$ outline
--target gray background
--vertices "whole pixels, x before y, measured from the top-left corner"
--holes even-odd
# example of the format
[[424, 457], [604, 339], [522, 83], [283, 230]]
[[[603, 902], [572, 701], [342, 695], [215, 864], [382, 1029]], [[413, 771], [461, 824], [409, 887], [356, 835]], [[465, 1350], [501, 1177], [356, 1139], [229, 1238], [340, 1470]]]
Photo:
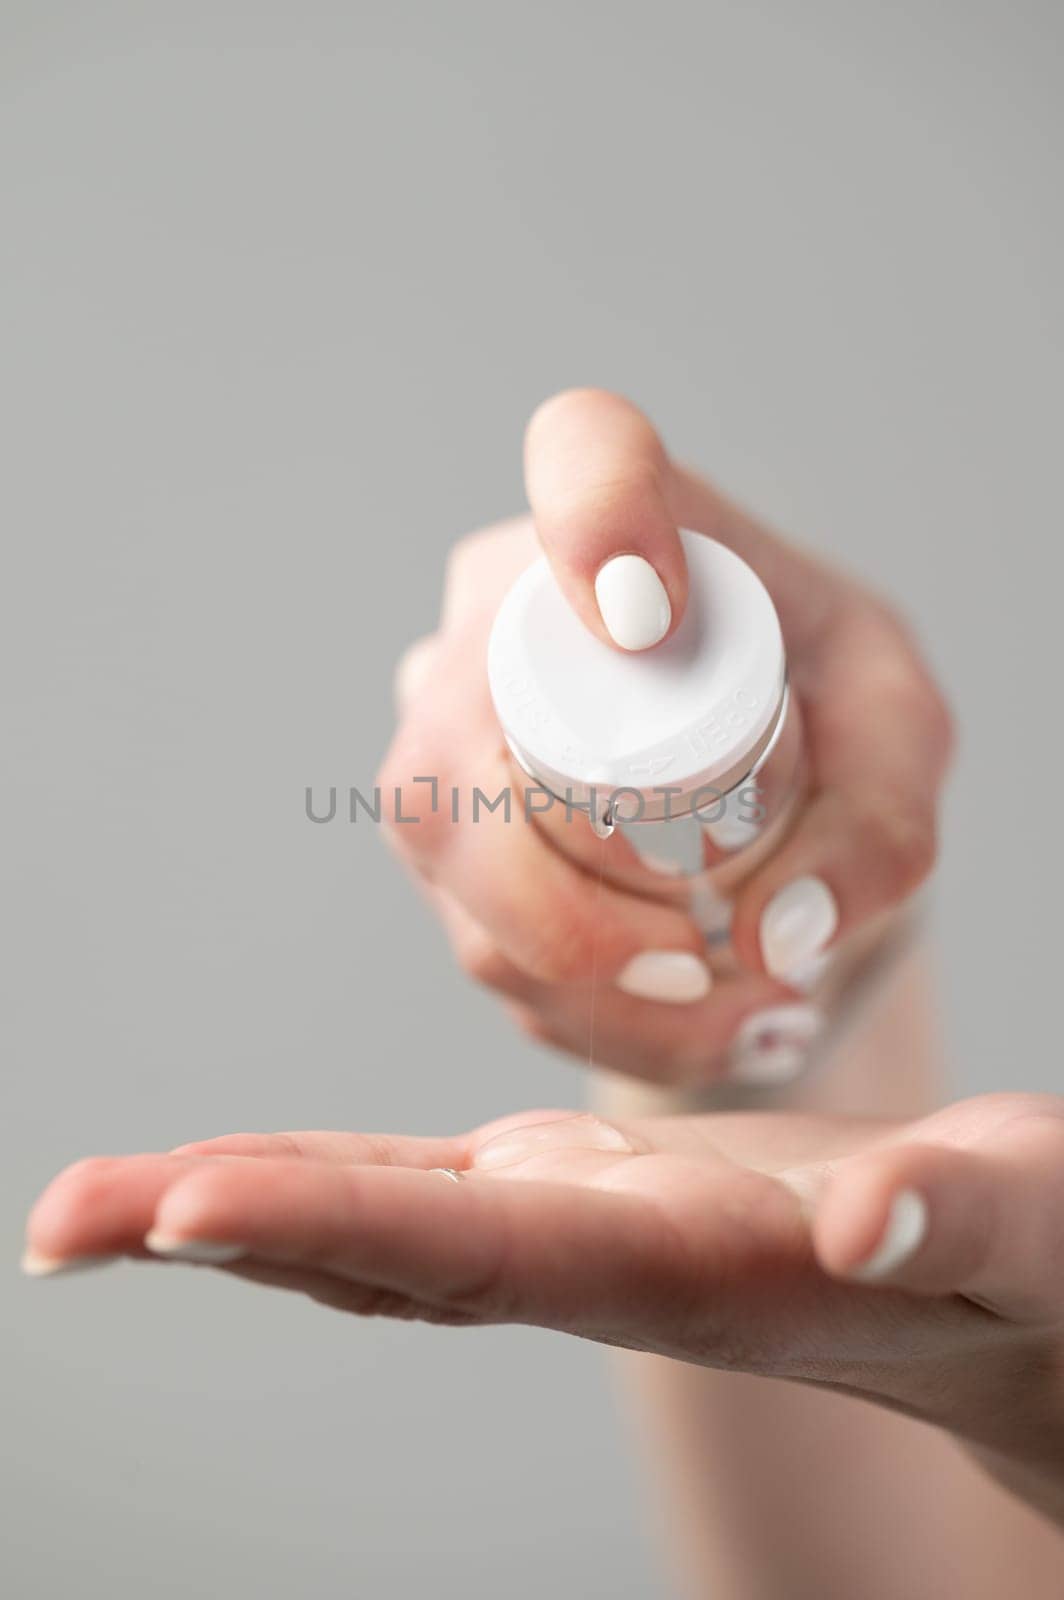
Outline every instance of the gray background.
[[1059, 8], [1048, 4], [470, 4], [17, 4], [0, 0], [2, 255], [4, 830], [3, 1457], [1, 1587], [13, 1596], [600, 1595], [664, 1594], [600, 1351], [547, 1334], [365, 1325], [213, 1275], [126, 1267], [57, 1283], [22, 1283], [15, 1271], [25, 1208], [53, 1171], [81, 1153], [156, 1147], [243, 1126], [457, 1128], [510, 1108], [575, 1099], [579, 1072], [516, 1040], [490, 1003], [455, 977], [442, 939], [372, 831], [303, 820], [304, 784], [369, 784], [389, 734], [391, 663], [433, 621], [448, 542], [520, 503], [520, 429], [535, 401], [573, 381], [620, 387], [650, 410], [672, 445], [777, 522], [842, 557], [903, 600], [920, 627], [960, 712], [964, 746], [948, 809], [938, 908], [951, 1045], [961, 1087], [1059, 1085], [1060, 830], [1057, 815], [1061, 305]]

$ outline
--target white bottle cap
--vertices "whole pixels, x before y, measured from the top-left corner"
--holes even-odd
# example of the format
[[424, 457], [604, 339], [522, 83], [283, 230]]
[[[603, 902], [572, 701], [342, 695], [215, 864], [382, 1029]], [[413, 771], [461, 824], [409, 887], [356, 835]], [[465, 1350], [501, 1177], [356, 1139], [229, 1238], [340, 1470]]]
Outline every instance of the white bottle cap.
[[561, 593], [544, 558], [519, 577], [500, 606], [489, 641], [488, 670], [491, 692], [506, 739], [518, 763], [535, 781], [559, 797], [585, 804], [590, 790], [637, 789], [645, 798], [644, 818], [681, 815], [701, 788], [725, 792], [748, 775], [771, 745], [782, 720], [786, 686], [785, 652], [776, 611], [762, 582], [740, 558], [717, 541], [682, 530], [689, 577], [689, 599], [681, 624], [666, 643], [641, 653], [622, 652], [602, 642], [584, 626]]

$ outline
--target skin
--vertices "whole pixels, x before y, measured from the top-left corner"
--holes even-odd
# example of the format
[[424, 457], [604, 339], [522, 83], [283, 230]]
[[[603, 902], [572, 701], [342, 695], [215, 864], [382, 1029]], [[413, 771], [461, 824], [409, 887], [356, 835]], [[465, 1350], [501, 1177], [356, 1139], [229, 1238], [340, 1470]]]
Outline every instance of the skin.
[[[418, 821], [389, 829], [390, 840], [438, 913], [464, 972], [501, 995], [526, 1034], [586, 1059], [591, 988], [596, 987], [595, 1052], [600, 1062], [655, 1081], [709, 1082], [726, 1070], [726, 1048], [747, 1015], [795, 998], [793, 990], [765, 973], [759, 941], [760, 916], [773, 894], [797, 878], [815, 874], [828, 885], [839, 907], [838, 941], [867, 936], [920, 884], [934, 861], [937, 799], [953, 743], [948, 710], [905, 626], [887, 606], [848, 577], [766, 531], [695, 475], [669, 461], [650, 423], [628, 402], [600, 391], [582, 390], [559, 395], [535, 412], [526, 435], [526, 482], [533, 515], [473, 535], [457, 544], [449, 560], [439, 630], [410, 649], [397, 670], [398, 729], [379, 776], [382, 794], [402, 789], [404, 813]], [[594, 598], [594, 575], [608, 557], [628, 550], [650, 559], [669, 590], [675, 629], [687, 595], [677, 526], [710, 535], [735, 550], [760, 574], [774, 597], [785, 637], [792, 687], [802, 704], [812, 781], [808, 797], [782, 846], [737, 890], [732, 936], [743, 970], [696, 1004], [671, 1007], [626, 995], [609, 983], [634, 956], [648, 950], [704, 951], [703, 936], [687, 913], [597, 882], [595, 842], [588, 828], [565, 826], [557, 810], [530, 823], [483, 812], [477, 825], [452, 821], [447, 805], [433, 812], [428, 786], [411, 781], [418, 774], [437, 774], [441, 791], [496, 793], [515, 781], [487, 688], [484, 661], [490, 625], [507, 586], [543, 549], [580, 617], [609, 644]], [[565, 829], [564, 851], [555, 849], [551, 829]]]
[[[863, 1397], [932, 1422], [962, 1438], [1000, 1480], [1064, 1526], [1064, 1421], [1060, 1378], [1064, 1347], [1064, 1281], [1045, 1267], [1064, 1252], [1064, 1103], [1051, 1096], [1000, 1095], [966, 1101], [909, 1124], [770, 1112], [618, 1120], [565, 1111], [526, 1112], [452, 1139], [388, 1138], [319, 1132], [232, 1136], [162, 1154], [84, 1160], [57, 1177], [33, 1210], [28, 1237], [35, 1265], [148, 1252], [231, 1246], [241, 1257], [216, 1269], [304, 1294], [342, 1310], [457, 1324], [528, 1323], [700, 1365], [793, 1380]], [[925, 1240], [885, 1285], [852, 1281], [884, 1234], [892, 1198], [904, 1188], [924, 1196], [931, 1217]], [[465, 1179], [454, 1183], [435, 1167], [455, 1168]]]
[[[233, 1258], [211, 1268], [296, 1292], [348, 1312], [475, 1324], [522, 1321], [627, 1349], [694, 1592], [739, 1600], [858, 1592], [867, 1600], [926, 1592], [1058, 1594], [1064, 1562], [1064, 1417], [1060, 1376], [1064, 1337], [1064, 1101], [1049, 1096], [993, 1095], [932, 1112], [925, 965], [915, 956], [822, 1072], [753, 1111], [660, 1116], [670, 1085], [710, 1086], [726, 1068], [728, 1042], [746, 1014], [796, 995], [764, 972], [757, 929], [767, 899], [797, 876], [821, 876], [840, 906], [839, 941], [872, 946], [934, 862], [937, 795], [952, 744], [948, 712], [902, 622], [853, 580], [778, 539], [668, 457], [650, 424], [624, 399], [578, 390], [541, 406], [527, 430], [526, 477], [532, 516], [464, 539], [451, 555], [439, 632], [411, 648], [398, 669], [399, 728], [379, 779], [419, 822], [393, 830], [393, 843], [444, 923], [462, 969], [497, 992], [527, 1034], [585, 1058], [592, 974], [597, 972], [596, 1055], [631, 1078], [611, 1080], [604, 1113], [526, 1112], [456, 1138], [427, 1140], [335, 1133], [237, 1135], [163, 1154], [83, 1161], [50, 1184], [28, 1221], [29, 1268], [37, 1272], [124, 1254], [140, 1260], [226, 1247]], [[646, 556], [663, 579], [677, 626], [687, 584], [677, 526], [707, 533], [736, 549], [766, 580], [779, 610], [811, 755], [812, 789], [781, 849], [738, 888], [733, 937], [743, 968], [695, 1005], [665, 1005], [621, 994], [609, 980], [642, 949], [702, 950], [701, 934], [683, 913], [596, 882], [540, 823], [454, 825], [410, 777], [435, 772], [441, 784], [495, 793], [512, 778], [483, 678], [486, 635], [502, 592], [542, 545], [577, 613], [608, 644], [593, 594], [601, 563], [625, 550]], [[860, 1282], [901, 1191], [921, 1196], [929, 1222], [920, 1246], [883, 1282]], [[861, 1468], [828, 1480], [804, 1466], [852, 1460]], [[902, 1517], [906, 1539], [883, 1539], [885, 1507]]]

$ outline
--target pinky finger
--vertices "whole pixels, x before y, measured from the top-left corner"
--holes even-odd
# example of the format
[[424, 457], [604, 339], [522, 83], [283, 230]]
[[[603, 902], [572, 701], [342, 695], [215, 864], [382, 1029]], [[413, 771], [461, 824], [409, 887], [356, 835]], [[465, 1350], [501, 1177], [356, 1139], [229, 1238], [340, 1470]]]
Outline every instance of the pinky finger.
[[350, 1314], [365, 1317], [387, 1317], [394, 1320], [429, 1322], [434, 1324], [463, 1325], [478, 1321], [473, 1315], [431, 1305], [401, 1293], [338, 1277], [332, 1273], [243, 1258], [216, 1263], [222, 1272], [254, 1284], [302, 1294], [321, 1305]]

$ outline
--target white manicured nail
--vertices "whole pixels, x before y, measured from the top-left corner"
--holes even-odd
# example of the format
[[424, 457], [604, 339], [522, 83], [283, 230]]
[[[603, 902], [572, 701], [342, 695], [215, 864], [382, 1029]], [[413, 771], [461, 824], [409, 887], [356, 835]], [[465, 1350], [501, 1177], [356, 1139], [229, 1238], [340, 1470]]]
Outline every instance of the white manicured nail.
[[613, 640], [624, 649], [635, 651], [647, 649], [660, 641], [668, 630], [671, 619], [671, 607], [667, 593], [656, 571], [642, 556], [624, 553], [607, 561], [599, 571], [595, 580], [595, 594], [603, 621]]
[[795, 880], [776, 893], [762, 912], [760, 931], [761, 950], [767, 971], [774, 977], [786, 981], [794, 970], [803, 968], [828, 945], [838, 926], [838, 908], [830, 889], [820, 878], [809, 876]]
[[703, 820], [701, 826], [713, 845], [724, 854], [733, 853], [750, 845], [758, 838], [762, 828], [762, 823], [736, 815], [725, 814], [717, 820]]
[[914, 1254], [923, 1242], [928, 1227], [928, 1212], [925, 1200], [917, 1191], [905, 1189], [898, 1192], [893, 1199], [884, 1232], [872, 1256], [850, 1271], [850, 1277], [858, 1281], [869, 1282], [879, 1281], [891, 1275]]
[[187, 1261], [194, 1263], [220, 1265], [233, 1261], [247, 1254], [245, 1247], [230, 1243], [200, 1239], [179, 1239], [168, 1236], [156, 1230], [152, 1230], [145, 1236], [144, 1243], [146, 1248], [154, 1254], [173, 1260]]
[[814, 1006], [798, 1003], [762, 1009], [747, 1018], [736, 1035], [730, 1054], [729, 1075], [733, 1082], [768, 1085], [784, 1083], [799, 1075], [807, 1063], [811, 1045], [823, 1028], [824, 1017]]
[[833, 951], [825, 951], [789, 971], [787, 981], [789, 986], [807, 994], [812, 992], [826, 976], [833, 964], [835, 958]]
[[641, 998], [670, 1003], [692, 1003], [706, 997], [711, 987], [711, 974], [705, 963], [689, 951], [651, 951], [643, 952], [632, 958], [615, 979], [616, 987], [628, 994]]
[[101, 1255], [91, 1255], [63, 1258], [53, 1258], [40, 1253], [28, 1247], [23, 1254], [20, 1267], [24, 1274], [33, 1277], [44, 1277], [83, 1271], [108, 1264], [119, 1258], [113, 1254]]
[[733, 903], [710, 886], [703, 875], [702, 879], [692, 879], [689, 888], [691, 917], [705, 936], [707, 944], [714, 945], [726, 942], [730, 935], [734, 911]]

